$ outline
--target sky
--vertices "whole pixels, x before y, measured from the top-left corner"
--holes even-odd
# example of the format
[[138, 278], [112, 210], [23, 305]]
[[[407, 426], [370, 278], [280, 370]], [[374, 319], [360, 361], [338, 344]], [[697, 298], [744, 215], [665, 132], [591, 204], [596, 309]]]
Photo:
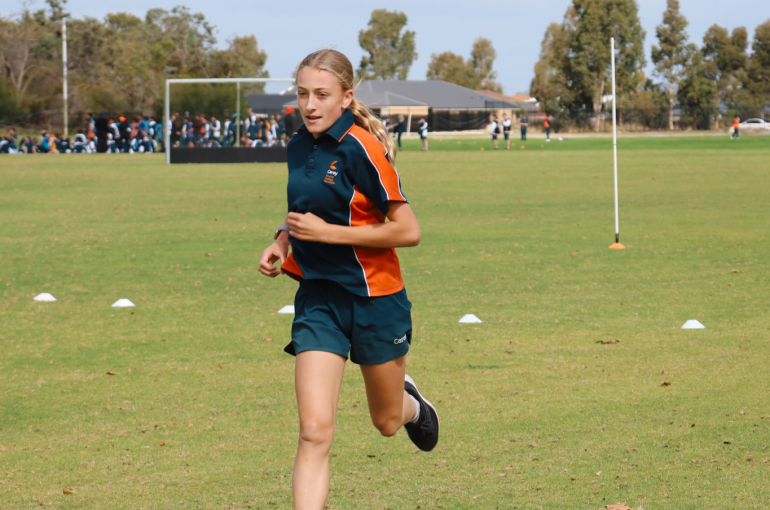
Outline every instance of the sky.
[[[317, 49], [334, 48], [346, 54], [357, 68], [363, 53], [358, 43], [358, 32], [366, 27], [373, 9], [383, 8], [405, 12], [408, 17], [407, 29], [415, 31], [418, 57], [410, 69], [409, 79], [424, 80], [432, 53], [451, 51], [468, 58], [475, 38], [482, 36], [491, 40], [498, 54], [494, 67], [506, 95], [528, 90], [545, 29], [552, 22], [560, 22], [571, 0], [486, 0], [482, 2], [451, 0], [391, 0], [384, 2], [333, 0], [326, 2], [315, 0], [230, 0], [220, 3], [207, 0], [185, 0], [166, 2], [154, 0], [133, 0], [129, 2], [97, 2], [93, 0], [68, 0], [65, 9], [75, 17], [91, 16], [101, 19], [109, 12], [126, 11], [143, 18], [149, 8], [162, 7], [168, 9], [177, 4], [184, 4], [194, 12], [200, 12], [215, 26], [219, 46], [225, 46], [233, 36], [256, 35], [259, 45], [268, 55], [266, 67], [272, 78], [290, 78], [295, 67], [304, 56]], [[714, 22], [731, 30], [738, 26], [747, 26], [751, 40], [757, 25], [770, 18], [770, 0], [680, 0], [680, 9], [689, 21], [689, 40], [700, 45], [705, 32]], [[645, 70], [651, 76], [650, 52], [652, 44], [656, 42], [655, 27], [661, 23], [667, 0], [637, 0], [641, 22], [646, 34], [645, 45], [648, 64]], [[0, 15], [7, 16], [19, 7], [15, 0], [0, 0]], [[278, 92], [288, 85], [271, 83], [266, 92]], [[32, 1], [32, 8], [43, 8], [44, 1]]]

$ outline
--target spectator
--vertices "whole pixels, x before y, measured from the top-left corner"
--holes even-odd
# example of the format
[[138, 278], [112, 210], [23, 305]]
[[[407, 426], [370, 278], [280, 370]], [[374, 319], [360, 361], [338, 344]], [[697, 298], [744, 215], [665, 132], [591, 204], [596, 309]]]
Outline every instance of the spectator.
[[286, 137], [287, 142], [291, 139], [299, 126], [296, 122], [296, 119], [294, 115], [294, 111], [293, 107], [287, 107], [285, 111], [286, 117], [285, 116], [284, 126]]
[[249, 142], [249, 146], [254, 147], [265, 144], [261, 141], [262, 135], [262, 124], [256, 121], [252, 122], [248, 117], [246, 123], [248, 124], [247, 131], [248, 138]]
[[109, 128], [107, 115], [106, 112], [101, 112], [99, 118], [94, 122], [96, 137], [97, 152], [102, 153], [107, 152], [107, 144], [108, 138], [107, 136]]
[[120, 143], [118, 144], [122, 151], [128, 153], [131, 149], [130, 145], [131, 135], [131, 128], [130, 124], [128, 120], [124, 115], [118, 118], [120, 122], [119, 126], [120, 138]]
[[18, 135], [15, 128], [10, 128], [9, 133], [4, 140], [0, 141], [0, 153], [10, 154], [14, 154], [17, 152], [18, 144]]
[[32, 137], [27, 136], [23, 144], [23, 153], [28, 154], [37, 153], [38, 149], [36, 141], [31, 138]]
[[86, 152], [87, 148], [86, 149], [87, 139], [81, 128], [75, 136], [75, 140], [73, 144], [73, 151], [78, 154]]
[[510, 150], [510, 134], [512, 123], [512, 121], [505, 112], [503, 118], [502, 124], [504, 137], [506, 144], [506, 150]]
[[87, 118], [86, 125], [86, 129], [85, 133], [89, 141], [94, 141], [96, 136], [95, 127], [95, 121], [92, 114], [90, 112]]
[[499, 150], [498, 140], [498, 136], [501, 130], [500, 127], [500, 123], [498, 119], [497, 115], [494, 115], [490, 130], [495, 150]]
[[427, 122], [424, 118], [420, 118], [418, 122], [418, 130], [420, 134], [420, 137], [422, 141], [422, 151], [428, 151], [428, 129], [429, 127]]
[[406, 124], [405, 119], [403, 115], [398, 115], [398, 122], [394, 129], [397, 135], [397, 139], [398, 151], [402, 150], [402, 145], [401, 141], [402, 135], [406, 130]]
[[220, 142], [221, 136], [221, 123], [216, 117], [212, 115], [210, 123], [210, 139]]
[[40, 141], [37, 145], [37, 151], [35, 152], [48, 153], [50, 150], [50, 146], [48, 136], [45, 131], [41, 131], [40, 136]]

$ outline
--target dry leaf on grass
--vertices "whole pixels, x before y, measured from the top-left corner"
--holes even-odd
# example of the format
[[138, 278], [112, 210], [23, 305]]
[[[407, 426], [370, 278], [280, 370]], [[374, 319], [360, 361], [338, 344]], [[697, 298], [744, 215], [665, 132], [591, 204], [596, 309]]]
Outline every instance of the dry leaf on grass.
[[671, 384], [671, 382], [667, 381], [663, 381], [661, 384], [661, 386], [670, 386]]
[[165, 446], [166, 444], [166, 442], [165, 441], [161, 441], [159, 444], [159, 446]]
[[607, 344], [621, 343], [620, 342], [620, 340], [616, 339], [610, 339], [606, 340], [597, 340], [596, 343]]
[[272, 342], [273, 340], [272, 338], [268, 337], [267, 337], [263, 339], [266, 342]]
[[75, 493], [74, 489], [68, 487], [64, 487], [63, 492], [66, 495], [70, 495], [75, 494]]
[[614, 504], [612, 505], [606, 505], [606, 509], [609, 510], [634, 510], [627, 505], [628, 504]]
[[741, 271], [736, 269], [732, 269], [731, 272], [734, 273], [741, 273]]
[[106, 375], [108, 375], [113, 376], [117, 374], [111, 371], [107, 372]]
[[217, 369], [221, 369], [220, 370], [223, 368], [221, 364], [217, 364]]

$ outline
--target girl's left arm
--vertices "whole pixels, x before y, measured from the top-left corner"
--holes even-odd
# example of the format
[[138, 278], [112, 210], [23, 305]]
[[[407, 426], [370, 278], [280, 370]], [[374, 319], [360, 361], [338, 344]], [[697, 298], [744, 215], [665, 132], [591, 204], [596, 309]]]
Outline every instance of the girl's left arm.
[[387, 216], [389, 222], [358, 226], [346, 226], [329, 224], [319, 217], [311, 213], [289, 213], [287, 217], [287, 224], [291, 230], [289, 234], [297, 239], [332, 244], [349, 245], [378, 248], [388, 248], [416, 246], [420, 243], [421, 235], [420, 227], [408, 203], [390, 201]]

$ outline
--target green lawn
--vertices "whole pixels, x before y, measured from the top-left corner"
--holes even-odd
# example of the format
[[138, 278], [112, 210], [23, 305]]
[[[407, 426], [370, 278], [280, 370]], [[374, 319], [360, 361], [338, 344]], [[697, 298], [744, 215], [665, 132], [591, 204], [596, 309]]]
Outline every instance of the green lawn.
[[[431, 152], [421, 154], [418, 141], [408, 140], [397, 161], [404, 189], [422, 225], [421, 246], [399, 250], [416, 326], [408, 370], [440, 411], [443, 435], [434, 453], [417, 452], [403, 432], [386, 440], [370, 425], [361, 373], [351, 364], [343, 385], [332, 462], [331, 509], [499, 508], [598, 509], [615, 502], [646, 509], [766, 509], [770, 498], [770, 277], [770, 137], [623, 138], [619, 139], [621, 240], [628, 250], [607, 250], [614, 239], [612, 139], [529, 140], [525, 149], [491, 151], [491, 140], [431, 140]], [[289, 339], [291, 318], [275, 311], [291, 302], [297, 284], [285, 277], [271, 281], [256, 272], [258, 258], [284, 214], [286, 169], [281, 165], [163, 165], [163, 155], [5, 155], [0, 163], [0, 508], [290, 509], [290, 478], [298, 428], [293, 389], [293, 359], [281, 351]], [[52, 292], [57, 303], [37, 303], [31, 299], [40, 292]], [[680, 330], [687, 319], [701, 320], [706, 330]], [[457, 324], [466, 312], [480, 316], [483, 324]], [[133, 300], [136, 308], [110, 308], [119, 297]]]

